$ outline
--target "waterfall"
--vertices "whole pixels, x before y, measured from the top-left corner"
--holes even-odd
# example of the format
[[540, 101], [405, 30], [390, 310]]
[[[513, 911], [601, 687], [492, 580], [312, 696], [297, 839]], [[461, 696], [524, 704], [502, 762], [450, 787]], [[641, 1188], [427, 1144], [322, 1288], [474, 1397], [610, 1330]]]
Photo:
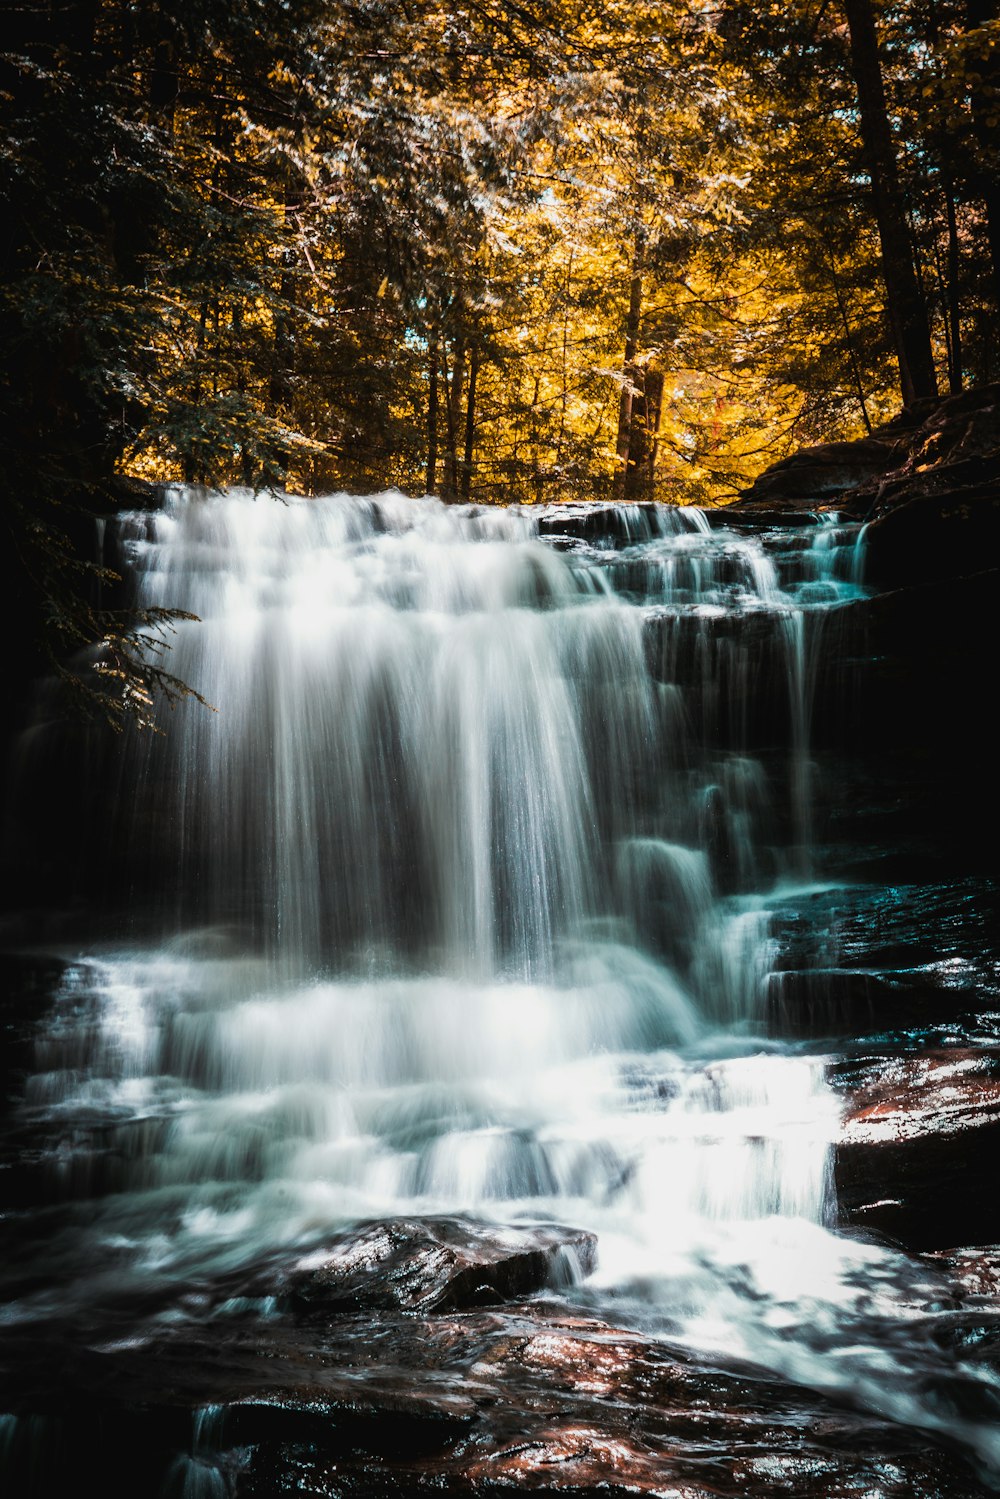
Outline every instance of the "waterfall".
[[[853, 531], [824, 524], [782, 546], [717, 526], [701, 511], [646, 505], [596, 512], [460, 509], [398, 496], [275, 500], [174, 489], [160, 511], [123, 517], [117, 538], [143, 607], [184, 609], [169, 665], [211, 702], [165, 715], [163, 737], [135, 733], [122, 763], [117, 826], [142, 931], [120, 914], [116, 945], [82, 957], [67, 970], [28, 1085], [28, 1106], [80, 1124], [50, 1167], [55, 1197], [95, 1196], [108, 1216], [98, 1240], [126, 1201], [141, 1274], [178, 1275], [196, 1259], [220, 1266], [363, 1216], [426, 1211], [582, 1219], [642, 1259], [666, 1239], [695, 1242], [704, 1225], [788, 1216], [823, 1223], [835, 1106], [817, 1060], [776, 1053], [765, 1032], [765, 1000], [773, 957], [766, 892], [809, 871], [809, 616], [853, 595]], [[670, 1228], [658, 1183], [670, 1181]]]
[[[839, 1113], [822, 1061], [768, 1034], [766, 998], [775, 955], [769, 913], [776, 892], [814, 879], [810, 722], [826, 615], [861, 593], [857, 529], [833, 519], [768, 536], [702, 511], [661, 506], [484, 510], [402, 497], [282, 499], [176, 490], [159, 511], [123, 517], [117, 537], [143, 607], [184, 609], [168, 665], [210, 701], [164, 714], [164, 736], [134, 734], [122, 759], [114, 833], [130, 883], [110, 936], [67, 966], [36, 1049], [23, 1115], [52, 1147], [40, 1153], [49, 1201], [88, 1206], [46, 1244], [50, 1286], [25, 1288], [8, 1316], [29, 1319], [57, 1306], [101, 1304], [138, 1287], [169, 1299], [191, 1278], [226, 1274], [277, 1253], [304, 1254], [345, 1223], [397, 1214], [466, 1213], [501, 1222], [562, 1221], [597, 1231], [600, 1270], [570, 1294], [702, 1348], [724, 1347], [795, 1378], [846, 1388], [851, 1371], [812, 1373], [823, 1338], [851, 1347], [863, 1312], [855, 1261], [829, 1232], [830, 1152]], [[211, 1493], [216, 1475], [195, 1450], [177, 1483]], [[800, 1256], [796, 1311], [774, 1267]]]
[[[795, 588], [832, 587], [836, 548], [812, 548], [785, 588], [760, 542], [712, 534], [701, 511], [651, 507], [626, 525], [652, 533], [621, 550], [543, 546], [531, 511], [460, 511], [390, 495], [379, 500], [270, 501], [239, 492], [200, 499], [178, 490], [164, 511], [126, 518], [121, 546], [135, 570], [144, 607], [187, 609], [202, 622], [180, 625], [170, 667], [201, 690], [217, 710], [172, 716], [166, 746], [147, 737], [137, 744], [125, 784], [146, 803], [135, 856], [150, 858], [150, 881], [176, 886], [185, 919], [236, 924], [266, 951], [303, 970], [404, 954], [452, 972], [551, 974], [557, 946], [600, 918], [629, 919], [612, 874], [623, 842], [662, 837], [726, 865], [721, 881], [741, 890], [754, 884], [762, 858], [798, 869], [809, 848], [808, 696], [803, 617]], [[762, 642], [789, 734], [786, 796], [793, 835], [783, 850], [761, 816], [761, 768], [744, 753], [746, 705], [758, 691]], [[669, 659], [649, 670], [658, 635], [670, 638]], [[745, 641], [731, 627], [744, 617], [751, 624]], [[136, 844], [136, 822], [127, 818], [122, 835]]]

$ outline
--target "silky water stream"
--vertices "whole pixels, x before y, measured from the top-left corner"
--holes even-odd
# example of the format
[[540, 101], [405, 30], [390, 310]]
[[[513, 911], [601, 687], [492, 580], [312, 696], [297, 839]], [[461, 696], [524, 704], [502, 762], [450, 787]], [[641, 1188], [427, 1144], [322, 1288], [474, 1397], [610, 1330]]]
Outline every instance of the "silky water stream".
[[287, 500], [174, 491], [161, 511], [124, 518], [120, 541], [144, 605], [187, 609], [168, 664], [217, 710], [186, 704], [171, 716], [166, 737], [136, 736], [124, 760], [114, 828], [132, 891], [113, 942], [72, 956], [37, 1042], [19, 1124], [35, 1138], [52, 1197], [7, 1263], [8, 1327], [59, 1318], [115, 1327], [116, 1306], [145, 1304], [152, 1319], [182, 1317], [186, 1289], [269, 1260], [308, 1254], [337, 1228], [370, 1218], [459, 1213], [501, 1223], [561, 1222], [597, 1232], [600, 1267], [559, 1291], [571, 1304], [679, 1345], [736, 1359], [962, 1442], [987, 1473], [1000, 1471], [1000, 1436], [986, 1416], [957, 1416], [948, 1383], [976, 1384], [973, 1412], [996, 1402], [990, 1375], [907, 1335], [932, 1292], [901, 1255], [832, 1231], [831, 1147], [841, 1113], [821, 1057], [769, 1035], [766, 1016], [773, 902], [813, 882], [809, 732], [812, 684], [834, 607], [860, 594], [857, 529], [825, 516], [772, 537], [742, 533], [696, 510], [655, 507], [583, 512], [564, 536], [558, 511], [456, 509], [397, 496]]

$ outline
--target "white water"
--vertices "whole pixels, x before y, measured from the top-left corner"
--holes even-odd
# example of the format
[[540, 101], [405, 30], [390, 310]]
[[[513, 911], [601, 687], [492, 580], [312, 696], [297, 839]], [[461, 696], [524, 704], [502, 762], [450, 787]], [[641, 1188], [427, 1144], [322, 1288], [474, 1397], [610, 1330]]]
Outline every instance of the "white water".
[[[915, 1291], [887, 1251], [847, 1243], [829, 1232], [829, 1148], [839, 1116], [821, 1061], [761, 1039], [770, 958], [766, 893], [778, 882], [809, 878], [811, 773], [808, 739], [816, 614], [857, 593], [853, 530], [822, 526], [777, 557], [757, 539], [711, 528], [699, 511], [635, 510], [622, 546], [543, 544], [532, 512], [457, 510], [405, 499], [289, 501], [176, 493], [164, 511], [125, 522], [143, 604], [184, 607], [202, 620], [180, 626], [169, 667], [204, 693], [218, 712], [185, 706], [163, 738], [136, 741], [122, 792], [135, 866], [171, 896], [155, 912], [161, 936], [80, 958], [68, 972], [37, 1054], [27, 1110], [64, 1126], [51, 1169], [63, 1195], [88, 1206], [48, 1248], [60, 1287], [23, 1298], [8, 1315], [29, 1318], [74, 1297], [99, 1302], [127, 1284], [182, 1285], [284, 1250], [303, 1253], [350, 1220], [424, 1211], [568, 1222], [599, 1233], [600, 1271], [573, 1294], [677, 1340], [747, 1358], [807, 1384], [851, 1393], [897, 1419], [952, 1429], [892, 1332], [911, 1315]], [[765, 689], [785, 714], [785, 739], [764, 761], [756, 756], [747, 713]], [[1000, 1462], [997, 1435], [974, 1426], [961, 1433], [986, 1460]]]

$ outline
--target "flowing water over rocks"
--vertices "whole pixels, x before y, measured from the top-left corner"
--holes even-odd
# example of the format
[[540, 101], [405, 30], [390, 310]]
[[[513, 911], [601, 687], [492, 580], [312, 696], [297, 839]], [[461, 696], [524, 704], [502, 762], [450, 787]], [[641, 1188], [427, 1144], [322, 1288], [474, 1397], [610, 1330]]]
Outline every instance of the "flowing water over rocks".
[[[5, 1127], [0, 1447], [24, 1493], [56, 1493], [82, 1462], [100, 1467], [105, 1492], [194, 1496], [484, 1491], [511, 1486], [672, 1494], [970, 1496], [1000, 1485], [1000, 1317], [993, 1282], [917, 1254], [1000, 1238], [996, 1213], [976, 1209], [976, 1183], [995, 1150], [999, 971], [982, 880], [895, 884], [859, 877], [865, 813], [842, 836], [843, 788], [868, 784], [849, 738], [871, 611], [860, 528], [829, 513], [781, 519], [655, 506], [484, 510], [398, 496], [276, 501], [174, 490], [160, 511], [126, 516], [115, 540], [144, 605], [185, 608], [169, 664], [218, 710], [188, 705], [87, 776], [109, 803], [79, 814], [74, 834], [98, 856], [46, 955], [8, 959], [14, 1102]], [[20, 781], [26, 805], [59, 762], [55, 730], [29, 733]], [[957, 1226], [929, 1230], [928, 1180]], [[114, 1424], [115, 1458], [93, 1440], [94, 1421]]]

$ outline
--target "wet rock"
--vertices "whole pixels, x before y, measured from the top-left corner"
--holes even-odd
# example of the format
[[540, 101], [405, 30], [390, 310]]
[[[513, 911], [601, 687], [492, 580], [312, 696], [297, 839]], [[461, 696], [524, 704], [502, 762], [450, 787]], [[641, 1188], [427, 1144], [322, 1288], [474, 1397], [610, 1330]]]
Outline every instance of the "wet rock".
[[889, 885], [848, 885], [792, 897], [779, 908], [777, 936], [792, 960], [786, 966], [793, 969], [822, 954], [836, 955], [842, 967], [889, 972], [894, 984], [929, 985], [945, 991], [971, 988], [984, 993], [999, 953], [997, 944], [1000, 896], [991, 880], [966, 876], [960, 880], [948, 879], [939, 883], [900, 882]]
[[451, 1309], [487, 1304], [531, 1293], [550, 1285], [582, 1278], [596, 1267], [596, 1237], [589, 1232], [553, 1225], [513, 1228], [453, 1218], [423, 1218], [366, 1223], [350, 1230], [314, 1254], [295, 1271], [287, 1287], [294, 1300], [313, 1309], [335, 1312], [365, 1308], [412, 1310]]
[[58, 983], [68, 965], [60, 959], [4, 951], [0, 956], [0, 1119], [6, 1114], [13, 1097], [22, 1087], [31, 1063], [31, 1048], [40, 1017], [46, 1008], [49, 996]]
[[643, 623], [645, 653], [650, 673], [661, 685], [684, 684], [684, 713], [691, 733], [703, 745], [745, 749], [784, 746], [790, 731], [791, 702], [789, 641], [780, 617], [762, 613], [743, 616], [717, 617], [667, 610], [648, 613]]
[[712, 529], [732, 530], [756, 535], [772, 531], [783, 533], [791, 529], [818, 526], [820, 513], [825, 507], [820, 505], [810, 509], [798, 509], [792, 502], [770, 506], [763, 500], [759, 503], [744, 507], [741, 501], [730, 501], [705, 510], [705, 516]]
[[765, 996], [765, 1022], [769, 1035], [816, 1038], [843, 1035], [857, 1035], [906, 1025], [930, 1012], [939, 996], [935, 990], [927, 1003], [918, 1009], [911, 990], [894, 984], [883, 975], [836, 968], [781, 970], [769, 974]]
[[649, 539], [658, 534], [655, 505], [646, 502], [624, 505], [565, 502], [535, 509], [539, 535], [545, 537], [563, 537], [599, 546], [616, 547]]
[[[836, 1155], [835, 1173], [841, 1221], [846, 1225], [867, 1228], [889, 1235], [912, 1249], [940, 1249], [1000, 1239], [1000, 1199], [982, 1185], [992, 1180], [1000, 1147], [1000, 1055], [957, 1050], [869, 1059], [851, 1095]], [[833, 1068], [834, 1081], [849, 1069]]]
[[993, 1245], [927, 1253], [922, 1258], [933, 1274], [941, 1277], [945, 1291], [934, 1309], [940, 1308], [931, 1335], [935, 1344], [970, 1365], [988, 1368], [994, 1382], [1000, 1379], [1000, 1246]]
[[[281, 1495], [384, 1496], [425, 1492], [467, 1496], [543, 1488], [568, 1495], [669, 1494], [675, 1499], [817, 1499], [864, 1494], [871, 1499], [981, 1499], [985, 1492], [965, 1464], [920, 1434], [740, 1368], [700, 1363], [688, 1354], [596, 1320], [536, 1303], [461, 1314], [352, 1314], [326, 1324], [259, 1323], [248, 1327], [160, 1330], [156, 1337], [102, 1348], [78, 1348], [31, 1339], [35, 1366], [45, 1371], [46, 1400], [23, 1385], [3, 1393], [18, 1425], [14, 1437], [24, 1473], [34, 1443], [36, 1495], [61, 1494], [94, 1475], [105, 1498], [180, 1491], [178, 1473], [204, 1480], [198, 1493], [232, 1493], [240, 1499], [280, 1499]], [[60, 1412], [73, 1413], [61, 1430], [72, 1444], [54, 1440]]]
[[1000, 1244], [978, 1247], [967, 1247], [944, 1252], [934, 1252], [924, 1256], [932, 1266], [946, 1274], [962, 1296], [994, 1300], [1000, 1303]]
[[[979, 1045], [994, 1034], [995, 1011], [1000, 1009], [1000, 899], [992, 879], [970, 877], [919, 883], [914, 879], [916, 856], [911, 848], [902, 852], [900, 871], [883, 883], [851, 884], [797, 893], [776, 904], [770, 931], [776, 954], [765, 997], [765, 1019], [775, 1034], [816, 1037], [882, 1035], [881, 1041], [868, 1044], [887, 1046], [886, 1032], [897, 1033], [900, 1045], [916, 1045], [915, 1032], [924, 1034], [924, 1044], [942, 1045], [935, 1037], [975, 1034]], [[864, 1079], [844, 1076], [848, 1086], [859, 1087]]]

